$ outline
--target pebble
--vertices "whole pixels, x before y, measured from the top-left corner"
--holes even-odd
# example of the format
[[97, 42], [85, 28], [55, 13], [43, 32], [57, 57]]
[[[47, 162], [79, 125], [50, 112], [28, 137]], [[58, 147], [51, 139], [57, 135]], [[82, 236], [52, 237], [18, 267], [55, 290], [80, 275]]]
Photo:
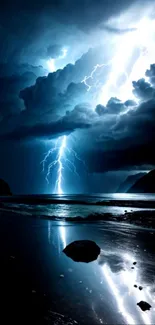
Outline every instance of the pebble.
[[82, 284], [82, 281], [79, 281], [80, 284]]
[[64, 278], [64, 275], [62, 274], [61, 273], [60, 278]]
[[137, 285], [134, 285], [135, 288], [137, 288]]
[[133, 262], [133, 265], [136, 265], [137, 263], [138, 262]]
[[144, 301], [140, 301], [139, 303], [136, 304], [141, 308], [142, 311], [150, 310], [151, 306], [150, 304]]
[[144, 288], [141, 286], [139, 286], [139, 290], [142, 290]]

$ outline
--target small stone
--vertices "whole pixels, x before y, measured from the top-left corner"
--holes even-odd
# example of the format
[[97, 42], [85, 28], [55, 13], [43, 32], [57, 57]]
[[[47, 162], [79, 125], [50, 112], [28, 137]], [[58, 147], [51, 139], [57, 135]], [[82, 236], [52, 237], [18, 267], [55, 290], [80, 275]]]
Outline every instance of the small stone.
[[127, 210], [123, 211], [126, 213], [127, 213]]
[[142, 290], [144, 288], [141, 286], [139, 286], [139, 290]]
[[131, 269], [134, 269], [134, 267], [131, 267]]
[[82, 281], [79, 281], [80, 284], [82, 284]]
[[136, 265], [137, 263], [138, 262], [133, 262], [133, 265]]
[[36, 291], [34, 290], [32, 290], [32, 293], [36, 293]]
[[64, 275], [62, 274], [61, 273], [60, 278], [64, 278]]
[[140, 301], [139, 303], [136, 304], [141, 308], [142, 311], [150, 310], [150, 309], [152, 306], [148, 303], [144, 301]]
[[137, 285], [134, 285], [135, 288], [137, 288]]

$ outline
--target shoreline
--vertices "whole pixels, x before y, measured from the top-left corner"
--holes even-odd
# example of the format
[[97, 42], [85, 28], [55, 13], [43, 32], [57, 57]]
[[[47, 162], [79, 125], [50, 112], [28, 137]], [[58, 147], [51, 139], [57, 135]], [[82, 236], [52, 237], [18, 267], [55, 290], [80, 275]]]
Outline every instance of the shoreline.
[[51, 221], [55, 222], [57, 221], [70, 222], [75, 224], [76, 223], [80, 223], [78, 224], [85, 223], [87, 224], [92, 223], [109, 222], [123, 223], [135, 225], [147, 228], [155, 229], [155, 211], [153, 210], [149, 210], [129, 211], [131, 212], [126, 211], [122, 214], [106, 213], [91, 213], [86, 216], [87, 217], [81, 216], [65, 217], [61, 216], [61, 217], [54, 215], [46, 215], [39, 213], [38, 215], [31, 213], [31, 214], [25, 211], [16, 210], [14, 206], [14, 209], [10, 208], [12, 207], [2, 208], [0, 207], [0, 213], [2, 213], [8, 215], [8, 213], [14, 216], [19, 215], [17, 216], [21, 215], [21, 217], [27, 217], [33, 219], [39, 219]]
[[[100, 323], [113, 324], [154, 324], [155, 319], [154, 312], [155, 303], [154, 296], [155, 291], [154, 280], [154, 242], [155, 232], [145, 229], [140, 229], [120, 223], [99, 222], [83, 224], [79, 222], [56, 222], [22, 216], [9, 213], [1, 212], [0, 219], [1, 223], [0, 232], [0, 244], [2, 248], [0, 252], [1, 264], [1, 278], [2, 312], [1, 319], [5, 318], [5, 325], [13, 321], [17, 324], [25, 323], [44, 324], [64, 324], [96, 325]], [[101, 249], [102, 253], [98, 259], [88, 264], [75, 262], [63, 253], [63, 249], [72, 241], [86, 239], [95, 241]], [[149, 312], [145, 313], [136, 305], [142, 300], [153, 306]], [[140, 291], [139, 286], [143, 287]]]

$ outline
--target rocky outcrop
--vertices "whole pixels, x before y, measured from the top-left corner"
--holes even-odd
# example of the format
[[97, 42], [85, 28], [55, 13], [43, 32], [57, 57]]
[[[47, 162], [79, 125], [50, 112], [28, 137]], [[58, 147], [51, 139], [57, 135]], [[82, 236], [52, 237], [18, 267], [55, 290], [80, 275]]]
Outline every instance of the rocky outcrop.
[[0, 179], [0, 196], [7, 196], [12, 195], [9, 185], [2, 179]]
[[138, 180], [128, 191], [128, 193], [155, 193], [155, 169], [151, 171]]
[[145, 175], [147, 174], [145, 173], [136, 173], [138, 174], [131, 175], [127, 177], [123, 183], [121, 183], [117, 191], [117, 193], [127, 193], [127, 192], [136, 182], [138, 180]]

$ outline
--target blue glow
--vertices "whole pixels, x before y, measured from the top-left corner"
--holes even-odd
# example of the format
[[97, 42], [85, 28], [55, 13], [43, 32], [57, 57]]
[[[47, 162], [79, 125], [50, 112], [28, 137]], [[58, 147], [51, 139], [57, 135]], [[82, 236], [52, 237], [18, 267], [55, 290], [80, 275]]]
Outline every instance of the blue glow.
[[[57, 167], [57, 176], [55, 185], [54, 190], [54, 194], [58, 194], [61, 195], [65, 193], [65, 191], [62, 184], [64, 178], [63, 177], [63, 172], [64, 168], [67, 168], [72, 172], [78, 177], [79, 177], [79, 175], [76, 169], [75, 162], [75, 160], [78, 161], [83, 164], [84, 168], [86, 168], [84, 161], [79, 157], [75, 150], [74, 150], [67, 145], [67, 137], [65, 134], [63, 137], [59, 137], [55, 142], [54, 147], [49, 150], [48, 151], [45, 155], [44, 159], [41, 163], [43, 167], [43, 172], [46, 172], [46, 176], [45, 178], [48, 184], [50, 183], [50, 179], [51, 171], [52, 173], [54, 167]], [[53, 155], [57, 155], [55, 156], [57, 157], [54, 156], [54, 161], [53, 159]], [[46, 164], [47, 166], [47, 173], [46, 170]]]

